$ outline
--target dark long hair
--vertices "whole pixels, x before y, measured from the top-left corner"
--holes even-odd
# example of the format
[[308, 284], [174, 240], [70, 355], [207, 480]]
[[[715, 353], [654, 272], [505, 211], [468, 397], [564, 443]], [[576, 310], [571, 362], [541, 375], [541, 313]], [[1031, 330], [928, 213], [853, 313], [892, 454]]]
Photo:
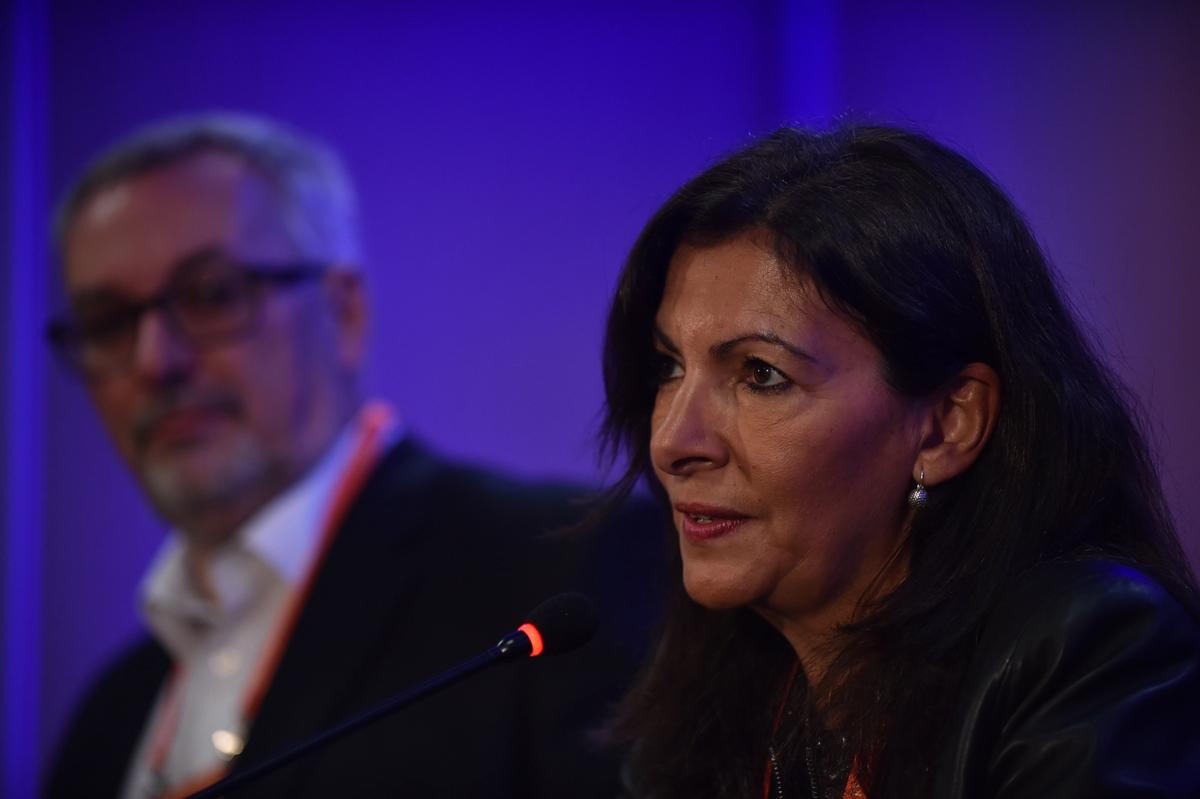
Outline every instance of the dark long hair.
[[[765, 234], [780, 259], [813, 283], [826, 303], [870, 340], [883, 356], [886, 381], [900, 395], [929, 396], [971, 362], [987, 363], [1000, 375], [1003, 399], [993, 436], [971, 469], [934, 489], [908, 531], [909, 574], [899, 588], [867, 605], [860, 617], [839, 632], [837, 660], [828, 672], [839, 676], [835, 725], [859, 758], [860, 778], [872, 799], [923, 795], [947, 714], [983, 616], [1005, 585], [1038, 562], [1087, 550], [1135, 563], [1195, 612], [1200, 604], [1130, 398], [1092, 350], [1064, 301], [1044, 256], [1016, 208], [994, 182], [962, 156], [922, 135], [881, 126], [855, 126], [824, 134], [783, 128], [710, 168], [677, 191], [647, 224], [628, 257], [608, 320], [604, 359], [607, 411], [604, 433], [610, 455], [628, 457], [628, 469], [613, 490], [621, 496], [645, 477], [658, 492], [649, 461], [650, 419], [656, 391], [653, 327], [671, 257], [681, 244], [708, 246], [748, 233]], [[617, 713], [611, 732], [618, 741], [632, 742], [631, 767], [641, 793], [659, 799], [700, 795], [755, 796], [760, 789], [773, 716], [795, 654], [781, 636], [749, 610], [709, 611], [690, 601], [678, 579], [656, 655]], [[792, 694], [820, 696], [823, 686], [800, 685]]]

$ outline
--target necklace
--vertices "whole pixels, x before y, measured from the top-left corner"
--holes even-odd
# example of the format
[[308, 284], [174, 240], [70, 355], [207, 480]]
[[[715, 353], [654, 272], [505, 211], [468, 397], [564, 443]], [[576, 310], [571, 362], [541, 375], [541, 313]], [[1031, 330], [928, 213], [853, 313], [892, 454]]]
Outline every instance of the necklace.
[[772, 783], [775, 786], [775, 799], [783, 799], [782, 785], [783, 781], [782, 773], [776, 751], [774, 747], [774, 739], [787, 709], [791, 690], [800, 668], [800, 662], [798, 657], [793, 663], [783, 687], [782, 696], [773, 720], [768, 741], [768, 758], [762, 786], [762, 799], [770, 799]]
[[779, 766], [777, 757], [773, 744], [768, 747], [768, 754], [770, 761], [771, 773], [773, 776], [775, 791], [774, 791], [776, 799], [783, 799], [783, 791], [782, 780], [779, 776], [781, 772]]
[[811, 744], [806, 741], [805, 746], [805, 753], [806, 767], [809, 779], [812, 799], [821, 799], [820, 792], [817, 783], [816, 769], [814, 763], [813, 748]]
[[[824, 730], [813, 708], [806, 704], [801, 727], [803, 757], [810, 799], [866, 799], [856, 776], [847, 738]], [[776, 744], [776, 737], [784, 718], [793, 715], [788, 706], [791, 690], [797, 671], [794, 667], [784, 691], [783, 699], [775, 716], [767, 749], [768, 760], [761, 799], [783, 799], [785, 781], [781, 753]]]
[[[824, 774], [819, 778], [817, 765], [820, 761], [819, 754], [814, 754], [814, 748], [812, 744], [806, 742], [804, 747], [805, 763], [811, 795], [811, 799], [828, 799], [828, 795], [824, 790]], [[773, 744], [768, 747], [770, 774], [774, 788], [773, 792], [775, 799], [784, 799], [782, 773], [777, 752]], [[820, 743], [818, 739], [817, 749], [819, 753]], [[836, 780], [833, 784], [837, 784]]]

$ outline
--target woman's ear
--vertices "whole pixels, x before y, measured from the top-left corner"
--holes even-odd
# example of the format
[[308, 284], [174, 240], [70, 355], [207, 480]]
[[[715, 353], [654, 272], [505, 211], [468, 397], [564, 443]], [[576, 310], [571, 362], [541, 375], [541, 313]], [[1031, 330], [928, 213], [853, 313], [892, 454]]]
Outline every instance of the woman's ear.
[[973, 464], [987, 443], [997, 423], [1001, 400], [1001, 388], [998, 375], [990, 366], [978, 362], [968, 364], [940, 390], [929, 410], [928, 427], [914, 466], [913, 480], [921, 480], [922, 469], [924, 473], [923, 483], [928, 486], [944, 482], [962, 473]]

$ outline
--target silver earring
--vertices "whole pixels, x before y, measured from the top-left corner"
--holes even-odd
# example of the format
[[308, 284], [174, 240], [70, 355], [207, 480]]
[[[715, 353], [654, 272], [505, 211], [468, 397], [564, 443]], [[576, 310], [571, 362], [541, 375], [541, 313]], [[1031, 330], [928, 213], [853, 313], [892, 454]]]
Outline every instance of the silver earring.
[[920, 509], [927, 505], [929, 497], [928, 492], [924, 484], [924, 470], [922, 466], [916, 485], [908, 494], [907, 501], [910, 506], [916, 509]]

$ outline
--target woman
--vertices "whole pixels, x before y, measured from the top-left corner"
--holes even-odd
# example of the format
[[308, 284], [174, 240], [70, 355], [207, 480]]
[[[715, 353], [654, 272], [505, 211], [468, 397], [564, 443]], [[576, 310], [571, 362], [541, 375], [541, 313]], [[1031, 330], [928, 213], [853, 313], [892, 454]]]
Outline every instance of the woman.
[[630, 793], [638, 797], [1043, 797], [1200, 796], [1200, 599], [1177, 539], [1142, 435], [1119, 387], [1081, 335], [1030, 232], [1003, 192], [965, 159], [925, 137], [885, 127], [855, 127], [821, 135], [785, 128], [715, 166], [681, 188], [648, 223], [628, 258], [609, 319], [605, 355], [608, 444], [630, 456], [618, 495], [646, 476], [671, 510], [682, 576], [656, 656], [620, 709], [611, 732], [632, 747], [627, 770]]

